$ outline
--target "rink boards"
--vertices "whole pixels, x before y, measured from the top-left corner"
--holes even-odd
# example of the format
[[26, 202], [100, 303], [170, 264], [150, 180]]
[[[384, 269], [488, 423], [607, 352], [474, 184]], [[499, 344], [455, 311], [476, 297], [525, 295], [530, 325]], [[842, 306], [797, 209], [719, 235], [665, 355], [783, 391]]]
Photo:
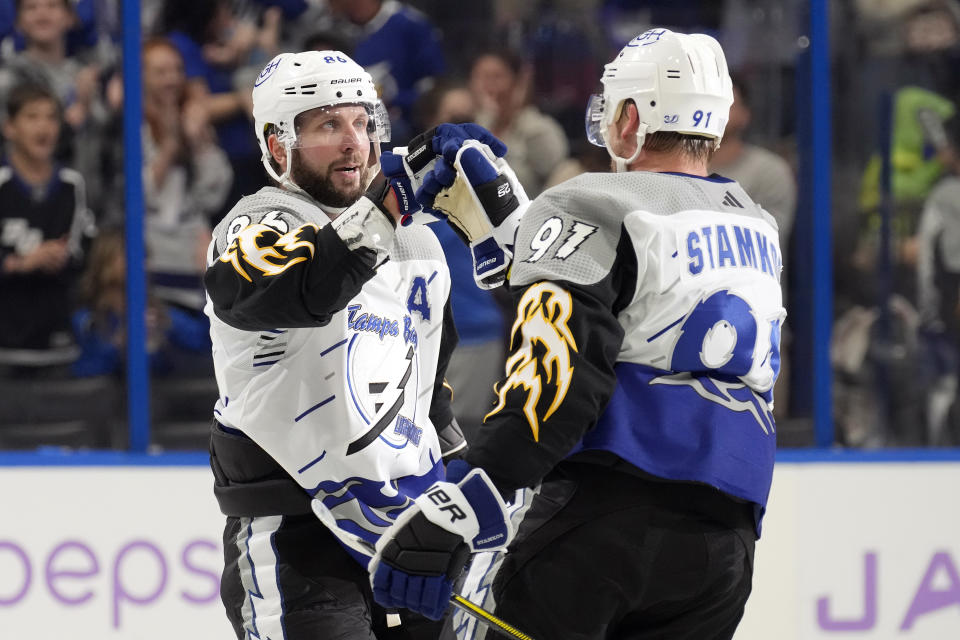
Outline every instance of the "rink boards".
[[[212, 478], [202, 455], [189, 454], [156, 458], [101, 454], [73, 457], [0, 454], [0, 638], [30, 638], [34, 640], [163, 640], [178, 637], [230, 640], [233, 635], [222, 613], [218, 592], [222, 520], [211, 492]], [[754, 590], [736, 640], [783, 640], [844, 639], [871, 640], [960, 638], [960, 455], [953, 451], [861, 455], [795, 454], [779, 456], [763, 537], [757, 547]]]

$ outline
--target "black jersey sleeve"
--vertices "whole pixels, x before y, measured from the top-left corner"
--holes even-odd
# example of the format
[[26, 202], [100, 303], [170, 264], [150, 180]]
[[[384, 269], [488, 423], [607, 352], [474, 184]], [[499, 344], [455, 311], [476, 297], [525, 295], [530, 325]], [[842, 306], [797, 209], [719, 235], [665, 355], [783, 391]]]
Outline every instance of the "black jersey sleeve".
[[216, 314], [224, 322], [238, 329], [257, 330], [280, 327], [288, 328], [324, 325], [354, 297], [360, 292], [362, 286], [375, 275], [375, 253], [363, 246], [350, 250], [331, 224], [323, 227], [308, 223], [285, 233], [265, 224], [252, 224], [240, 232], [221, 255], [215, 255], [205, 273], [204, 283]]
[[625, 334], [616, 315], [631, 300], [636, 281], [636, 259], [626, 231], [622, 230], [612, 269], [598, 282], [586, 284], [544, 279], [510, 290], [517, 303], [517, 314], [513, 325], [505, 378], [496, 385], [497, 403], [485, 419], [465, 458], [471, 465], [483, 468], [502, 492], [508, 492], [521, 487], [533, 486], [570, 452], [586, 433], [595, 426], [611, 397], [615, 387], [615, 364]]

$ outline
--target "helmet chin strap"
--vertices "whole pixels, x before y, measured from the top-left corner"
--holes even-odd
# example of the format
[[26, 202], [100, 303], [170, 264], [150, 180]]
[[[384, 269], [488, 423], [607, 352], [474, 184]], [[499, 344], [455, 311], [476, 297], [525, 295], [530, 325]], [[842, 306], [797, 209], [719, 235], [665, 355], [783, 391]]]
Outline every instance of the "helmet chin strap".
[[629, 158], [625, 158], [617, 155], [612, 149], [610, 145], [606, 145], [609, 154], [614, 162], [616, 173], [624, 173], [628, 171], [628, 166], [635, 161], [639, 154], [645, 141], [646, 134], [648, 129], [648, 124], [640, 122], [636, 135], [636, 148]]
[[284, 143], [284, 146], [287, 163], [286, 169], [282, 174], [278, 174], [270, 161], [270, 157], [265, 154], [262, 158], [262, 162], [269, 176], [274, 180], [282, 187], [300, 194], [307, 195], [305, 191], [298, 186], [291, 178], [291, 173], [293, 158], [291, 143]]
[[376, 177], [381, 171], [380, 159], [381, 153], [380, 143], [371, 141], [370, 146], [371, 147], [368, 162], [369, 173], [365, 189], [368, 189]]

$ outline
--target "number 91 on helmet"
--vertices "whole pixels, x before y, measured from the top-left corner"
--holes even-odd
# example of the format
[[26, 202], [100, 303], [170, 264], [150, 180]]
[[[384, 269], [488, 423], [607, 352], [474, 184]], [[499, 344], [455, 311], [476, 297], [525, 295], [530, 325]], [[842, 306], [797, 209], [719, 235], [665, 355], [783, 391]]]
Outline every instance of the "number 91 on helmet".
[[640, 122], [637, 134], [637, 145], [633, 158], [619, 158], [625, 162], [632, 162], [639, 153], [647, 135], [660, 131], [669, 131], [712, 139], [718, 146], [723, 134], [733, 100], [732, 85], [722, 47], [714, 38], [704, 34], [679, 34], [666, 29], [651, 29], [639, 35], [625, 45], [614, 60], [605, 66], [602, 78], [603, 93], [593, 95], [588, 104], [585, 117], [587, 139], [593, 144], [607, 147], [614, 160], [619, 159], [610, 148], [607, 138], [611, 126], [618, 120], [628, 99], [636, 105]]
[[[274, 133], [286, 151], [286, 158], [291, 159], [291, 149], [341, 144], [345, 141], [359, 145], [370, 144], [369, 164], [373, 176], [379, 171], [380, 144], [390, 140], [390, 122], [385, 106], [379, 98], [370, 74], [346, 55], [338, 51], [309, 51], [297, 53], [283, 53], [272, 59], [257, 76], [252, 93], [255, 130], [262, 154], [262, 162], [269, 175], [282, 185], [290, 180], [291, 161], [287, 163], [286, 171], [280, 175], [272, 159], [267, 140]], [[315, 111], [310, 118], [297, 118], [303, 114]]]

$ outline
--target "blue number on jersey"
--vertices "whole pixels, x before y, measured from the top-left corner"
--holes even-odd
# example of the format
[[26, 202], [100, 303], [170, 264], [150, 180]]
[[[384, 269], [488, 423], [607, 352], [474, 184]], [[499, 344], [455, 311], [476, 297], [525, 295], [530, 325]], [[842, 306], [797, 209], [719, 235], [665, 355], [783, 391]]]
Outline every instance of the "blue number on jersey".
[[681, 329], [681, 335], [674, 349], [671, 367], [674, 371], [702, 372], [706, 371], [733, 376], [746, 376], [753, 366], [753, 354], [758, 330], [753, 310], [744, 299], [725, 290], [717, 292], [702, 300], [687, 317]]
[[430, 321], [430, 306], [428, 301], [426, 280], [420, 276], [416, 276], [413, 281], [407, 302], [408, 311], [412, 314], [415, 311], [420, 314], [423, 320]]

